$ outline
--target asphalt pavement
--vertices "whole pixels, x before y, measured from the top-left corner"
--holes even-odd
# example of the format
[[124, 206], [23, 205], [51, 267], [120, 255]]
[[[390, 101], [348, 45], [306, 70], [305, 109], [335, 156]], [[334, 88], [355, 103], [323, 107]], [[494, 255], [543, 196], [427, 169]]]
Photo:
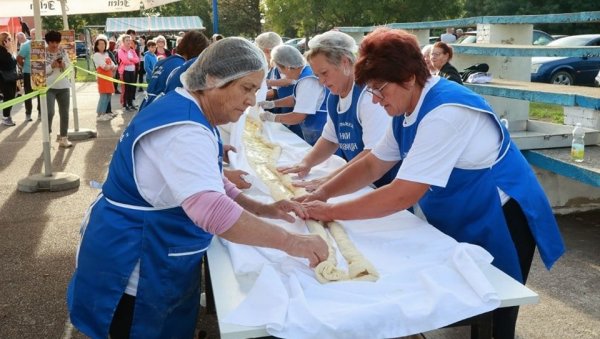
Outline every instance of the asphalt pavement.
[[[72, 173], [80, 177], [80, 186], [75, 189], [57, 192], [22, 193], [17, 190], [18, 180], [43, 171], [41, 121], [25, 122], [25, 112], [22, 104], [14, 106], [12, 114], [16, 127], [0, 126], [0, 338], [85, 338], [67, 320], [65, 297], [66, 287], [73, 271], [81, 221], [87, 208], [99, 192], [90, 182], [103, 182], [114, 147], [132, 114], [121, 111], [117, 96], [113, 97], [113, 111], [119, 113], [116, 118], [108, 122], [96, 122], [95, 110], [98, 99], [96, 83], [79, 83], [77, 95], [80, 128], [95, 129], [99, 135], [95, 138], [73, 142], [73, 147], [62, 150], [54, 140], [58, 125], [58, 113], [54, 120], [51, 155], [52, 171]], [[592, 212], [557, 216], [567, 247], [567, 252], [550, 271], [546, 270], [536, 253], [527, 286], [540, 295], [540, 304], [522, 306], [517, 326], [517, 338], [600, 338], [600, 209]], [[218, 338], [218, 329], [215, 316], [202, 314], [199, 320], [199, 328], [207, 338]], [[424, 333], [425, 338], [464, 338], [468, 336], [468, 328], [440, 330]]]

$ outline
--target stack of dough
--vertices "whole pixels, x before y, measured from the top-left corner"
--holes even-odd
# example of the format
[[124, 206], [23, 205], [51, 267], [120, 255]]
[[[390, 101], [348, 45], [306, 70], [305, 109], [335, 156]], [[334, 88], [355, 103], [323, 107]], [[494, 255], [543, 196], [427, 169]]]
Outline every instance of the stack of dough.
[[[306, 224], [310, 232], [319, 235], [327, 242], [329, 249], [329, 257], [315, 268], [315, 273], [318, 281], [322, 283], [344, 280], [356, 280], [375, 281], [379, 278], [379, 274], [374, 267], [358, 250], [350, 240], [342, 225], [337, 222], [331, 222], [327, 223], [329, 234], [321, 223], [313, 220], [307, 220]], [[281, 152], [281, 147], [270, 142], [262, 136], [262, 122], [247, 116], [243, 139], [244, 147], [249, 164], [253, 168], [257, 175], [268, 187], [272, 196], [276, 201], [306, 194], [304, 189], [293, 186], [289, 175], [285, 175], [276, 170], [276, 164]], [[348, 272], [338, 268], [335, 249], [332, 243], [332, 238], [336, 243], [341, 253], [348, 264]]]

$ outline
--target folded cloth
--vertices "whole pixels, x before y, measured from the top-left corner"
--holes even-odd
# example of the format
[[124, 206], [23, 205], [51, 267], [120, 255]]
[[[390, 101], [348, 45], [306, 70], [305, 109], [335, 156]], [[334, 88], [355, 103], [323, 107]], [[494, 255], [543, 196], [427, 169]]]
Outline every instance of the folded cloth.
[[470, 74], [465, 82], [470, 83], [478, 83], [482, 84], [484, 83], [488, 83], [492, 81], [492, 74], [490, 73], [481, 72], [478, 72]]

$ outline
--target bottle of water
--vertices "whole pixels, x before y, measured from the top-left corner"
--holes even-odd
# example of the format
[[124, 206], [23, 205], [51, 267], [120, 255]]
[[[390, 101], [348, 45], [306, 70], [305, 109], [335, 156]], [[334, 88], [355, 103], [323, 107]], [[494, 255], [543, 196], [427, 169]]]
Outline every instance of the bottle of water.
[[571, 157], [573, 161], [578, 162], [584, 162], [585, 144], [584, 140], [585, 132], [581, 126], [581, 123], [577, 123], [572, 133], [573, 135], [571, 151]]

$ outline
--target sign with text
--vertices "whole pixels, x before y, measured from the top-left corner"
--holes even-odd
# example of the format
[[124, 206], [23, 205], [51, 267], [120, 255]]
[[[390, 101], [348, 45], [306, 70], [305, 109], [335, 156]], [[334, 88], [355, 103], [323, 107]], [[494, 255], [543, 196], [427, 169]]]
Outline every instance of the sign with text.
[[33, 89], [38, 89], [46, 87], [46, 58], [45, 41], [31, 41], [31, 58], [30, 62], [31, 66], [31, 85]]
[[[140, 10], [140, 0], [96, 0], [92, 1], [74, 0], [67, 0], [65, 6], [67, 15], [77, 14], [110, 13]], [[22, 0], [1, 0], [2, 10], [2, 16], [8, 17], [15, 16], [33, 16], [33, 5], [31, 0], [26, 1]], [[40, 11], [42, 16], [62, 15], [62, 12], [60, 0], [40, 0]]]

